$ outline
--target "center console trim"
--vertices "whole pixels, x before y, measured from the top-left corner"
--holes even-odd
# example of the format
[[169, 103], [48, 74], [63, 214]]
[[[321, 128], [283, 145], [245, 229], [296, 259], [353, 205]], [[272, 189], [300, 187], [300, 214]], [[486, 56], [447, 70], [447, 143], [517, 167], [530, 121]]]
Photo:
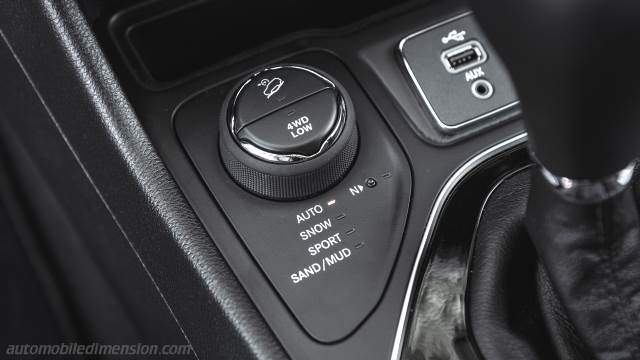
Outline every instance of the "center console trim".
[[417, 287], [416, 279], [424, 257], [427, 246], [430, 242], [436, 227], [436, 223], [446, 203], [450, 196], [465, 177], [475, 169], [487, 161], [501, 153], [527, 141], [527, 133], [523, 132], [499, 143], [479, 153], [463, 164], [457, 169], [445, 183], [437, 196], [432, 209], [429, 215], [428, 221], [418, 251], [412, 270], [402, 308], [391, 355], [391, 360], [400, 360], [401, 358], [409, 311], [414, 294]]

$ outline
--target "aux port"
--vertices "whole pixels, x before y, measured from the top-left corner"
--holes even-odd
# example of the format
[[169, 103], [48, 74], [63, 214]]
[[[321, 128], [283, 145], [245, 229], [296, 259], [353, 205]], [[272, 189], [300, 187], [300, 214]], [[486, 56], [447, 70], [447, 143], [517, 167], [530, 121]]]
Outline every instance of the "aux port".
[[479, 99], [484, 100], [489, 99], [493, 95], [494, 91], [493, 85], [485, 79], [479, 79], [472, 83], [471, 87], [471, 91], [474, 96]]

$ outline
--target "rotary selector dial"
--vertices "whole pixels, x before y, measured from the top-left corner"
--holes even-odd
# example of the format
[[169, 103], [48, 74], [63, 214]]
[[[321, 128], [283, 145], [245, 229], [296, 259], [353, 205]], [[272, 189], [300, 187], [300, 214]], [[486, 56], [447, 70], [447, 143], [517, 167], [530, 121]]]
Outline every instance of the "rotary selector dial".
[[222, 113], [220, 136], [220, 151], [223, 162], [231, 177], [243, 188], [257, 195], [274, 200], [294, 200], [311, 197], [324, 191], [337, 183], [347, 173], [355, 159], [358, 147], [358, 134], [353, 106], [342, 86], [325, 74], [310, 68], [294, 65], [284, 65], [267, 68], [244, 79], [230, 96]]

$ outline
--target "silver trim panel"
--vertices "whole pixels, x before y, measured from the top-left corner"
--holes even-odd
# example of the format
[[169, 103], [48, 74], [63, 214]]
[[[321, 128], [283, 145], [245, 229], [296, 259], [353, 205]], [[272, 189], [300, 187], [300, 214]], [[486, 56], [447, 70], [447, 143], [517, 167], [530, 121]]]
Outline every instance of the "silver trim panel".
[[518, 100], [499, 108], [456, 125], [448, 125], [441, 121], [432, 105], [429, 101], [425, 93], [412, 70], [410, 65], [404, 54], [404, 47], [407, 41], [426, 32], [430, 31], [447, 24], [472, 14], [470, 11], [461, 14], [449, 19], [407, 36], [401, 40], [398, 46], [400, 57], [405, 69], [421, 99], [434, 119], [438, 127], [443, 131], [451, 132], [468, 126], [474, 123], [492, 116], [498, 113], [516, 106], [521, 102]]

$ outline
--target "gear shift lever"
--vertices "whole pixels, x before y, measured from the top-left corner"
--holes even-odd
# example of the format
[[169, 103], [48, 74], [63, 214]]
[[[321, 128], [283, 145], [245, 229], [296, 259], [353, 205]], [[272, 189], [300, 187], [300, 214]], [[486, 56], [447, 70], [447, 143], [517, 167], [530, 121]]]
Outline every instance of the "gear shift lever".
[[640, 2], [627, 0], [608, 1], [596, 0], [571, 1], [567, 0], [473, 0], [473, 7], [476, 15], [509, 69], [520, 95], [532, 149], [537, 159], [552, 174], [570, 179], [589, 180], [603, 179], [625, 168], [637, 157], [640, 150], [640, 65], [640, 51], [634, 47], [640, 42]]
[[640, 222], [638, 214], [638, 202], [629, 186], [640, 147], [640, 54], [635, 47], [640, 41], [640, 1], [634, 0], [517, 0], [471, 0], [475, 14], [509, 69], [521, 99], [532, 152], [543, 171], [534, 173], [525, 222], [542, 264], [568, 318], [591, 354], [600, 359], [640, 359]]

